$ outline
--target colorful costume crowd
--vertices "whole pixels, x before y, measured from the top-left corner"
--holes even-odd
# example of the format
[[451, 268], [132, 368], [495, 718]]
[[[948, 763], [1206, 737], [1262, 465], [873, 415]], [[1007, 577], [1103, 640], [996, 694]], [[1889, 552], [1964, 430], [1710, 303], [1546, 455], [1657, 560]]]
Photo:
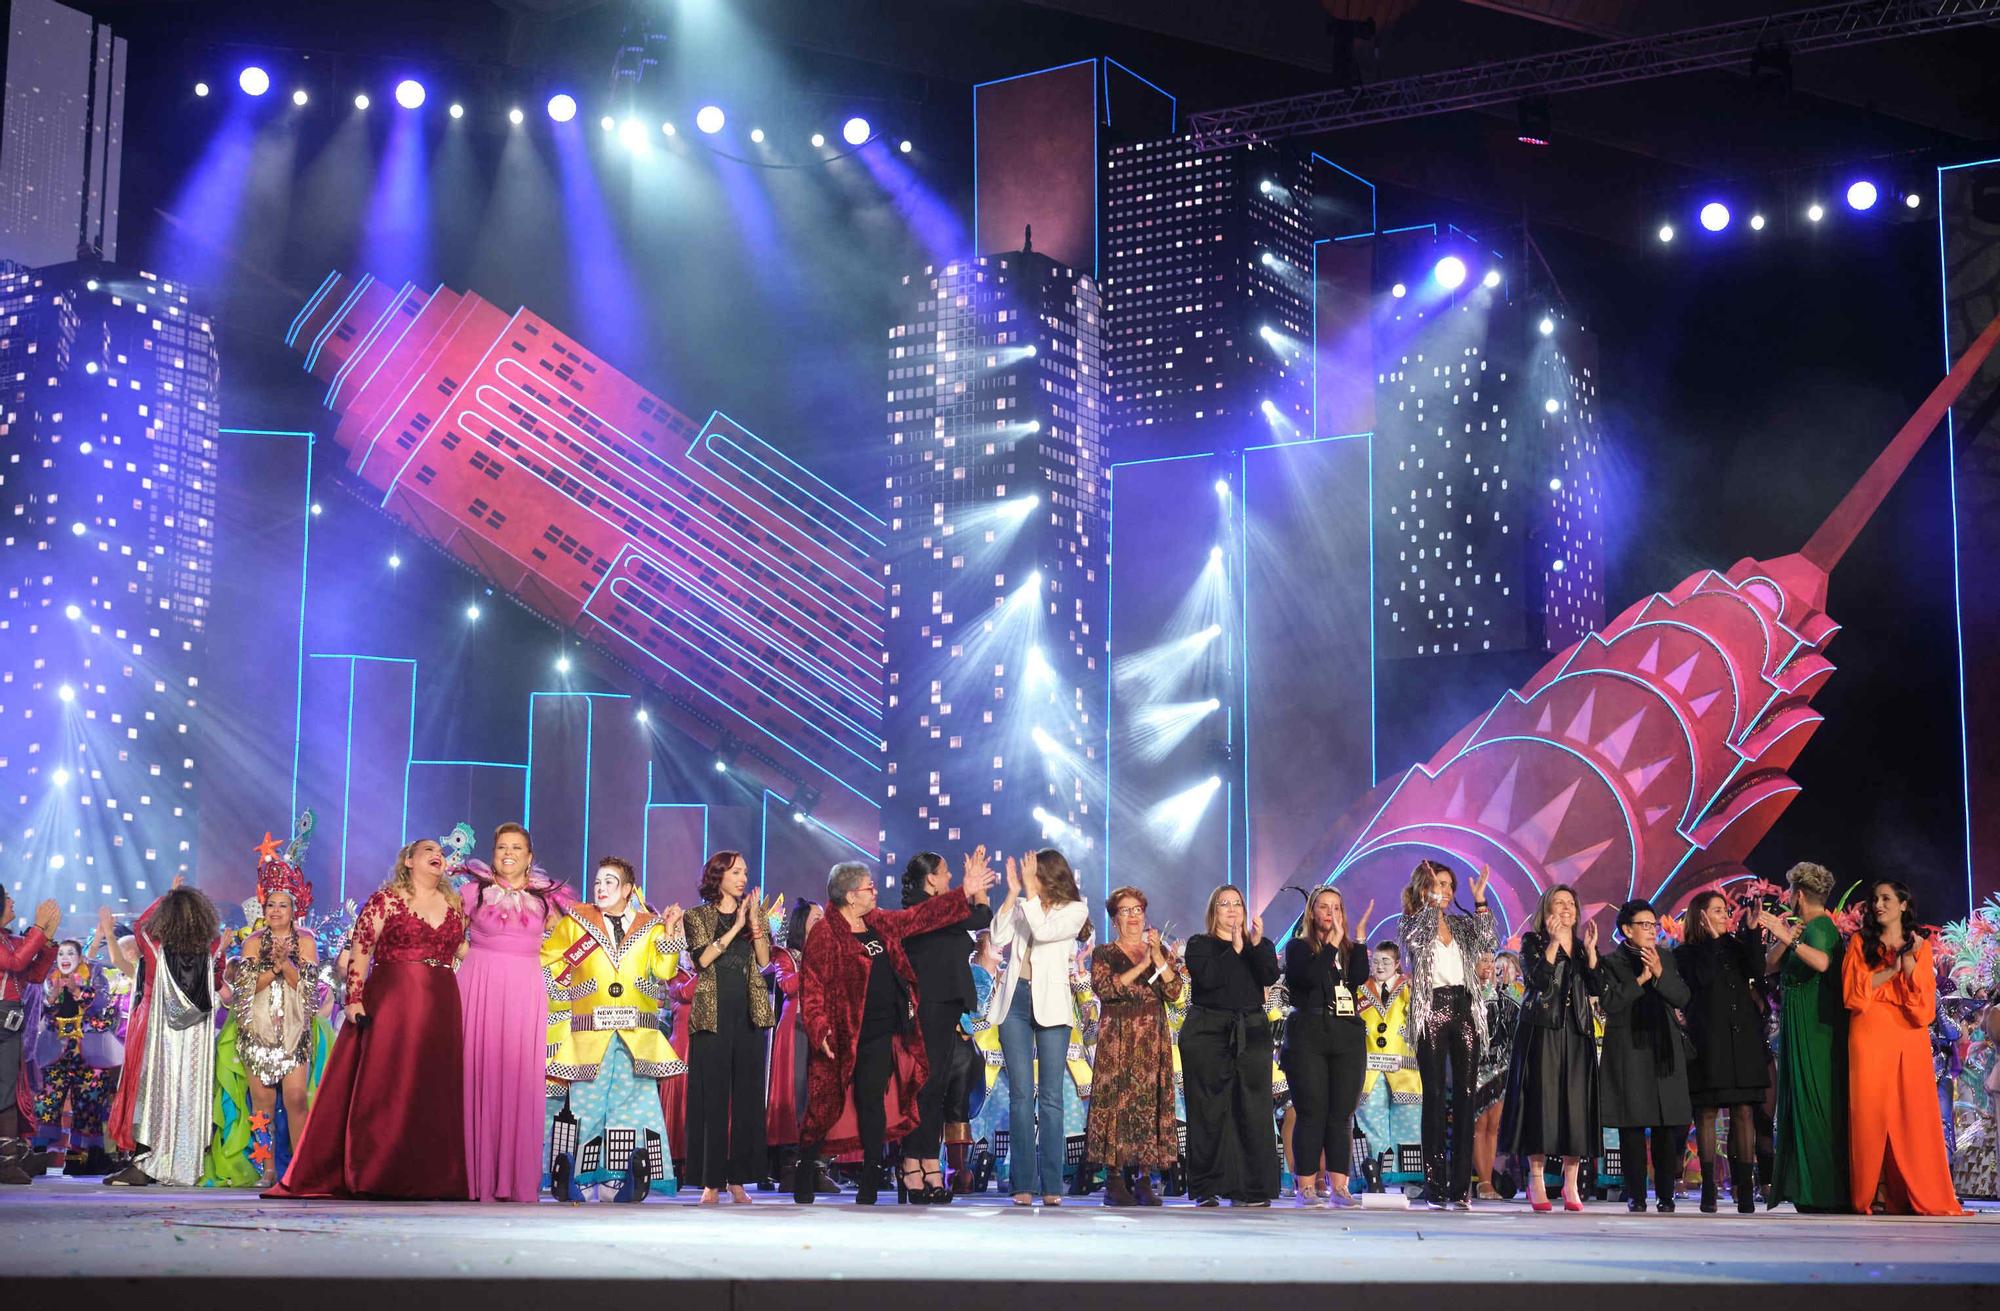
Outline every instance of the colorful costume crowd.
[[0, 1182], [24, 1183], [52, 1166], [121, 1186], [255, 1187], [274, 1197], [634, 1202], [687, 1184], [711, 1202], [787, 1185], [800, 1203], [845, 1188], [871, 1203], [891, 1172], [905, 1201], [940, 1205], [999, 1176], [1016, 1205], [1051, 1205], [1102, 1184], [1108, 1205], [1270, 1205], [1291, 1175], [1299, 1202], [1354, 1206], [1354, 1192], [1419, 1179], [1434, 1208], [1526, 1192], [1534, 1209], [1578, 1208], [1601, 1160], [1634, 1210], [1669, 1210], [1697, 1161], [1702, 1210], [1715, 1210], [1724, 1164], [1738, 1211], [1790, 1201], [1800, 1210], [1960, 1214], [1952, 1161], [1970, 1189], [1993, 1190], [1994, 1009], [1940, 1039], [1939, 960], [1962, 996], [1990, 994], [2000, 945], [2000, 906], [1942, 935], [1917, 928], [1907, 889], [1881, 882], [1844, 915], [1827, 911], [1833, 876], [1809, 864], [1747, 896], [1697, 895], [1680, 922], [1631, 901], [1604, 943], [1568, 888], [1549, 888], [1515, 945], [1498, 943], [1481, 873], [1466, 909], [1450, 867], [1425, 861], [1405, 894], [1399, 939], [1371, 944], [1335, 889], [1320, 889], [1283, 943], [1268, 937], [1235, 888], [1216, 889], [1201, 933], [1171, 944], [1148, 926], [1143, 891], [1110, 894], [1107, 941], [1094, 945], [1089, 909], [1059, 852], [1008, 861], [1004, 901], [982, 848], [953, 871], [926, 852], [904, 872], [902, 910], [881, 909], [866, 865], [835, 866], [825, 905], [765, 906], [734, 851], [709, 859], [692, 908], [648, 906], [626, 861], [598, 861], [585, 900], [538, 866], [525, 828], [501, 825], [488, 863], [469, 859], [471, 829], [408, 844], [374, 895], [313, 919], [308, 811], [285, 844], [265, 836], [245, 928], [230, 934], [200, 892], [176, 885], [125, 927], [104, 912], [89, 944], [63, 939], [52, 902], [23, 934], [0, 932]]

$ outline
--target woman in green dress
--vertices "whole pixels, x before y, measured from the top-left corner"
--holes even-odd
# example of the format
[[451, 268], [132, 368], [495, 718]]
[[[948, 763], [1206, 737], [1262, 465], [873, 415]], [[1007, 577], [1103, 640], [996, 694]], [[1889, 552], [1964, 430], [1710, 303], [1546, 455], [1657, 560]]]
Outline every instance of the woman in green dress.
[[1796, 919], [1763, 912], [1759, 922], [1773, 938], [1768, 966], [1779, 973], [1781, 996], [1775, 1175], [1771, 1206], [1789, 1199], [1800, 1213], [1845, 1211], [1849, 1202], [1846, 1151], [1847, 1033], [1841, 981], [1842, 938], [1826, 907], [1835, 880], [1820, 864], [1799, 863], [1787, 871], [1788, 900]]

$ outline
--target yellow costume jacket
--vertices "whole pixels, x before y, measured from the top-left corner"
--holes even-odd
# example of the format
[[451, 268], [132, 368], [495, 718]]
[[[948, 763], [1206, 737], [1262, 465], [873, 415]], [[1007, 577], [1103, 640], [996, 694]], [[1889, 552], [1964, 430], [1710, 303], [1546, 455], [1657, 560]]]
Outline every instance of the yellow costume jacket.
[[542, 943], [541, 961], [551, 1007], [546, 1075], [551, 1082], [594, 1081], [614, 1033], [625, 1040], [637, 1078], [661, 1079], [686, 1072], [663, 1030], [668, 985], [678, 971], [683, 940], [669, 937], [652, 911], [639, 909], [622, 942], [615, 945], [603, 913], [593, 905], [576, 905], [567, 910]]
[[1379, 1081], [1386, 1079], [1393, 1104], [1415, 1104], [1421, 1100], [1421, 1082], [1415, 1058], [1414, 1037], [1411, 1028], [1411, 989], [1408, 976], [1398, 973], [1394, 987], [1384, 997], [1380, 984], [1372, 978], [1363, 983], [1359, 991], [1359, 1013], [1366, 1035], [1366, 1072], [1364, 1076], [1363, 1097], [1371, 1096]]

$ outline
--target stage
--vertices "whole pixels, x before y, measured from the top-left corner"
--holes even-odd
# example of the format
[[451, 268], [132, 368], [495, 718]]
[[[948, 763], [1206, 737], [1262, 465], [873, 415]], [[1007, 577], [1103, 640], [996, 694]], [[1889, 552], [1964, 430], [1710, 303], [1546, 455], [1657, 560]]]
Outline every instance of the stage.
[[1523, 1203], [1485, 1203], [1469, 1214], [1371, 1210], [1107, 1210], [1094, 1202], [1019, 1211], [998, 1195], [941, 1208], [856, 1207], [843, 1198], [801, 1208], [772, 1193], [748, 1207], [697, 1208], [691, 1192], [634, 1206], [267, 1203], [245, 1193], [169, 1189], [111, 1190], [91, 1181], [48, 1179], [0, 1193], [0, 1262], [10, 1308], [125, 1304], [136, 1294], [145, 1306], [222, 1308], [258, 1298], [290, 1310], [583, 1306], [659, 1297], [664, 1308], [1008, 1308], [1217, 1308], [1239, 1287], [1261, 1300], [1353, 1295], [1411, 1306], [1455, 1305], [1492, 1311], [1546, 1307], [1551, 1293], [1614, 1301], [1621, 1311], [1685, 1311], [1694, 1297], [1705, 1311], [1856, 1311], [1919, 1298], [1928, 1311], [1966, 1311], [1990, 1305], [2000, 1274], [2000, 1210], [1958, 1220], [1795, 1216], [1789, 1212], [1703, 1217], [1686, 1201], [1674, 1216], [1630, 1216], [1621, 1203], [1593, 1204], [1585, 1214], [1532, 1214]]

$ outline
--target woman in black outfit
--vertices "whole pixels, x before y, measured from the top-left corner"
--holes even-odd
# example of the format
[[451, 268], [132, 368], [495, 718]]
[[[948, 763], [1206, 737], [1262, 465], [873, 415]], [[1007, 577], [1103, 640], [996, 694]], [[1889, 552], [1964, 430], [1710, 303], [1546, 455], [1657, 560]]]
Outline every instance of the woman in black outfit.
[[[946, 1095], [968, 1039], [959, 1026], [963, 1013], [980, 1010], [969, 963], [973, 934], [988, 927], [993, 919], [987, 890], [971, 893], [972, 913], [952, 924], [904, 939], [903, 946], [917, 979], [918, 1022], [929, 1064], [929, 1074], [918, 1096], [919, 1123], [903, 1141], [902, 1180], [905, 1197], [912, 1204], [949, 1204], [953, 1193], [944, 1180], [940, 1157]], [[949, 889], [952, 877], [942, 855], [920, 851], [908, 863], [902, 881], [902, 907], [910, 909]], [[967, 859], [967, 869], [989, 870], [985, 847], [978, 847]]]
[[686, 1140], [690, 1181], [702, 1187], [701, 1204], [715, 1204], [725, 1186], [733, 1202], [746, 1205], [751, 1200], [743, 1185], [761, 1176], [765, 1156], [767, 1031], [775, 1026], [775, 1011], [762, 972], [770, 960], [769, 932], [759, 896], [749, 892], [747, 866], [740, 853], [721, 850], [707, 860], [699, 888], [700, 904], [687, 912], [683, 922], [689, 960], [698, 977], [690, 1007]]
[[1236, 1206], [1269, 1207], [1281, 1186], [1272, 1099], [1272, 1033], [1265, 1007], [1265, 992], [1281, 975], [1274, 945], [1264, 938], [1261, 917], [1247, 920], [1244, 899], [1238, 888], [1223, 886], [1211, 893], [1206, 914], [1206, 932], [1191, 937], [1185, 945], [1185, 962], [1192, 984], [1191, 1004], [1179, 1037], [1188, 1128], [1188, 1187], [1198, 1206], [1213, 1207], [1225, 1196]]
[[1351, 934], [1342, 894], [1329, 886], [1315, 890], [1307, 906], [1302, 931], [1286, 944], [1284, 975], [1293, 1012], [1287, 1025], [1284, 1058], [1295, 1114], [1291, 1142], [1301, 1206], [1318, 1200], [1314, 1176], [1323, 1160], [1327, 1178], [1323, 1195], [1326, 1206], [1345, 1208], [1359, 1204], [1347, 1189], [1352, 1149], [1352, 1122], [1366, 1068], [1366, 1037], [1358, 1008], [1359, 985], [1369, 977], [1366, 913]]
[[1545, 891], [1521, 941], [1521, 958], [1526, 991], [1521, 1002], [1498, 1149], [1526, 1158], [1528, 1194], [1534, 1211], [1549, 1212], [1544, 1173], [1546, 1157], [1561, 1157], [1565, 1211], [1583, 1211], [1578, 1178], [1581, 1161], [1596, 1156], [1601, 1139], [1597, 1101], [1596, 1047], [1590, 997], [1598, 991], [1597, 926], [1591, 922], [1578, 933], [1579, 907], [1573, 888], [1556, 884]]
[[1692, 899], [1687, 916], [1687, 941], [1675, 952], [1677, 968], [1692, 994], [1685, 1011], [1695, 1052], [1689, 1070], [1689, 1091], [1697, 1116], [1702, 1182], [1700, 1209], [1708, 1214], [1717, 1211], [1717, 1114], [1726, 1108], [1730, 1116], [1731, 1186], [1739, 1214], [1755, 1211], [1756, 1137], [1754, 1113], [1770, 1084], [1763, 1011], [1751, 984], [1762, 973], [1766, 959], [1760, 933], [1754, 922], [1732, 933], [1730, 907], [1722, 892], [1709, 890]]
[[1644, 1212], [1649, 1155], [1659, 1213], [1674, 1212], [1674, 1185], [1679, 1178], [1692, 1112], [1687, 1083], [1687, 1060], [1676, 1010], [1687, 1005], [1691, 994], [1676, 968], [1674, 955], [1658, 947], [1659, 918], [1649, 900], [1624, 902], [1616, 914], [1622, 945], [1601, 960], [1599, 997], [1604, 1015], [1599, 1108], [1604, 1125], [1618, 1129], [1624, 1192], [1630, 1212]]

